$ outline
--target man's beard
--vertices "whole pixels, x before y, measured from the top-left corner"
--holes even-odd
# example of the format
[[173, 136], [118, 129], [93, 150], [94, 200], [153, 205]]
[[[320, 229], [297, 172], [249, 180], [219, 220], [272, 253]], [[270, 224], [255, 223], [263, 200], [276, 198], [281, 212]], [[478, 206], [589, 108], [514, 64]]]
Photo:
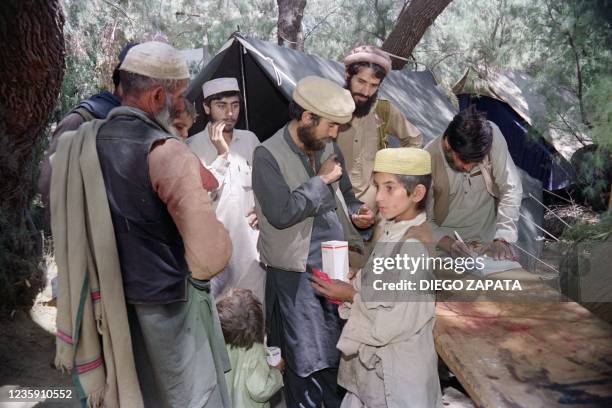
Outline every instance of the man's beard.
[[297, 128], [297, 135], [299, 140], [303, 143], [304, 147], [307, 151], [317, 151], [323, 149], [325, 146], [325, 140], [317, 140], [314, 135], [314, 129], [317, 125], [312, 124]]
[[[348, 81], [345, 85], [345, 88], [350, 91], [355, 103], [355, 109], [353, 113], [354, 116], [360, 118], [366, 116], [370, 112], [373, 105], [377, 98], [378, 91], [373, 94], [369, 98], [362, 94], [352, 92], [349, 87]], [[368, 99], [364, 101], [356, 101], [354, 96], [360, 96]]]
[[171, 129], [171, 125], [173, 120], [171, 113], [172, 101], [171, 97], [167, 94], [165, 104], [163, 108], [155, 115], [155, 120], [166, 129]]

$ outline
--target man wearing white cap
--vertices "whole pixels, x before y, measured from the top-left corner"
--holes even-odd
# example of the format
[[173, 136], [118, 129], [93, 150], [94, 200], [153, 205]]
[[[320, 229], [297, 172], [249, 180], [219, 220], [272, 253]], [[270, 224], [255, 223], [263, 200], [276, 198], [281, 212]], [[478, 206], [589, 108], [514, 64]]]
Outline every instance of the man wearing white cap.
[[255, 134], [249, 131], [235, 128], [240, 112], [240, 91], [236, 78], [218, 78], [203, 83], [204, 110], [209, 119], [208, 124], [204, 130], [188, 139], [187, 144], [214, 173], [219, 183], [219, 188], [214, 197], [213, 205], [217, 215], [229, 232], [234, 251], [232, 257], [223, 272], [214, 277], [211, 282], [213, 296], [218, 298], [232, 288], [251, 289], [262, 302], [264, 294], [265, 271], [259, 264], [259, 255], [256, 248], [258, 235], [251, 182], [251, 170], [254, 149], [260, 144]]
[[[184, 143], [170, 135], [171, 111], [180, 107], [189, 76], [186, 62], [172, 46], [157, 42], [146, 42], [131, 48], [120, 68], [120, 81], [124, 93], [122, 106], [111, 111], [106, 120], [88, 122], [77, 131], [62, 135], [58, 149], [58, 168], [54, 164], [51, 195], [53, 231], [59, 255], [60, 296], [58, 300], [58, 366], [76, 367], [77, 389], [94, 405], [122, 406], [227, 407], [229, 402], [223, 373], [229, 366], [218, 318], [207, 280], [222, 270], [231, 255], [231, 244], [227, 232], [214, 214], [207, 191], [216, 188], [216, 181]], [[137, 375], [136, 387], [140, 387], [141, 397], [124, 392], [131, 368]], [[79, 193], [80, 185], [85, 189], [84, 196]], [[84, 225], [82, 233], [73, 232]], [[112, 362], [108, 354], [116, 353]]]
[[404, 117], [397, 107], [386, 100], [378, 98], [378, 91], [385, 77], [391, 70], [391, 59], [386, 53], [374, 46], [365, 45], [351, 50], [344, 60], [346, 81], [345, 88], [350, 91], [356, 106], [350, 126], [344, 126], [338, 137], [338, 143], [344, 155], [347, 165], [346, 170], [349, 174], [356, 196], [372, 209], [376, 209], [375, 196], [375, 190], [372, 184], [372, 177], [375, 153], [379, 150], [387, 147], [386, 135], [390, 134], [398, 138], [402, 147], [420, 147], [422, 142], [422, 133]]
[[339, 407], [341, 398], [337, 391], [337, 371], [340, 355], [336, 346], [342, 327], [336, 305], [317, 295], [310, 284], [313, 268], [322, 269], [321, 242], [333, 240], [345, 240], [355, 244], [362, 241], [359, 233], [355, 228], [366, 230], [374, 224], [374, 213], [355, 198], [348, 176], [344, 170], [344, 158], [335, 142], [340, 125], [350, 121], [354, 107], [350, 93], [331, 81], [316, 77], [306, 77], [297, 83], [289, 108], [290, 122], [255, 150], [253, 166], [253, 187], [260, 232], [258, 244], [262, 261], [267, 266], [266, 287], [266, 315], [269, 346], [279, 346], [286, 363], [284, 378], [286, 400], [289, 407]]

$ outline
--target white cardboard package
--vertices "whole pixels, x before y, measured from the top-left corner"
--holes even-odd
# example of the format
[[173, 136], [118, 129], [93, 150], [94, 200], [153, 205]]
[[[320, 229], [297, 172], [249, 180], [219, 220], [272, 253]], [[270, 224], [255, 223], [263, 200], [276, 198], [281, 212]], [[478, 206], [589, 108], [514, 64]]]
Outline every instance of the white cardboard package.
[[330, 278], [346, 281], [349, 269], [348, 250], [348, 243], [345, 241], [326, 241], [321, 243], [322, 257], [322, 264], [323, 272], [327, 273]]

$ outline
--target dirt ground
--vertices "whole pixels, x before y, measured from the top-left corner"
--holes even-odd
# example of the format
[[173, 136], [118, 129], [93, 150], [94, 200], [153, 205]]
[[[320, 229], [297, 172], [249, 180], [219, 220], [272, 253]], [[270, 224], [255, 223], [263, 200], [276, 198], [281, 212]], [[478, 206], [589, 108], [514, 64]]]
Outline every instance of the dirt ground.
[[[13, 319], [0, 322], [1, 331], [0, 338], [0, 407], [68, 407], [78, 407], [77, 399], [70, 401], [37, 403], [33, 402], [29, 403], [6, 402], [9, 389], [14, 387], [37, 389], [72, 389], [72, 382], [69, 374], [63, 374], [52, 367], [55, 350], [55, 337], [49, 329], [49, 323], [54, 326], [55, 318], [55, 308], [38, 304], [32, 310], [30, 315], [24, 312], [16, 312]], [[39, 325], [35, 320], [42, 322], [44, 326]]]

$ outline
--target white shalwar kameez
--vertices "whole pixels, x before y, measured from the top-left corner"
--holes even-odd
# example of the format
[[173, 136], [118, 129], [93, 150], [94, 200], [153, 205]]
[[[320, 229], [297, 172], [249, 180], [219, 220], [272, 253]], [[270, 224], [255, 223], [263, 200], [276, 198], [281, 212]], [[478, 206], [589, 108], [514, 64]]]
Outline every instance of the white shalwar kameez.
[[255, 134], [246, 130], [234, 129], [232, 138], [229, 144], [229, 152], [227, 158], [219, 156], [215, 147], [210, 139], [207, 126], [204, 130], [188, 139], [187, 144], [213, 173], [219, 182], [219, 188], [213, 196], [213, 204], [217, 216], [228, 231], [233, 245], [232, 257], [225, 269], [211, 280], [211, 288], [214, 298], [222, 297], [230, 288], [243, 288], [252, 290], [257, 297], [263, 302], [264, 298], [265, 276], [265, 270], [260, 267], [259, 260], [259, 254], [256, 247], [258, 236], [258, 230], [251, 228], [248, 223], [247, 215], [254, 206], [254, 199], [251, 182], [252, 159], [254, 150], [260, 143]]

